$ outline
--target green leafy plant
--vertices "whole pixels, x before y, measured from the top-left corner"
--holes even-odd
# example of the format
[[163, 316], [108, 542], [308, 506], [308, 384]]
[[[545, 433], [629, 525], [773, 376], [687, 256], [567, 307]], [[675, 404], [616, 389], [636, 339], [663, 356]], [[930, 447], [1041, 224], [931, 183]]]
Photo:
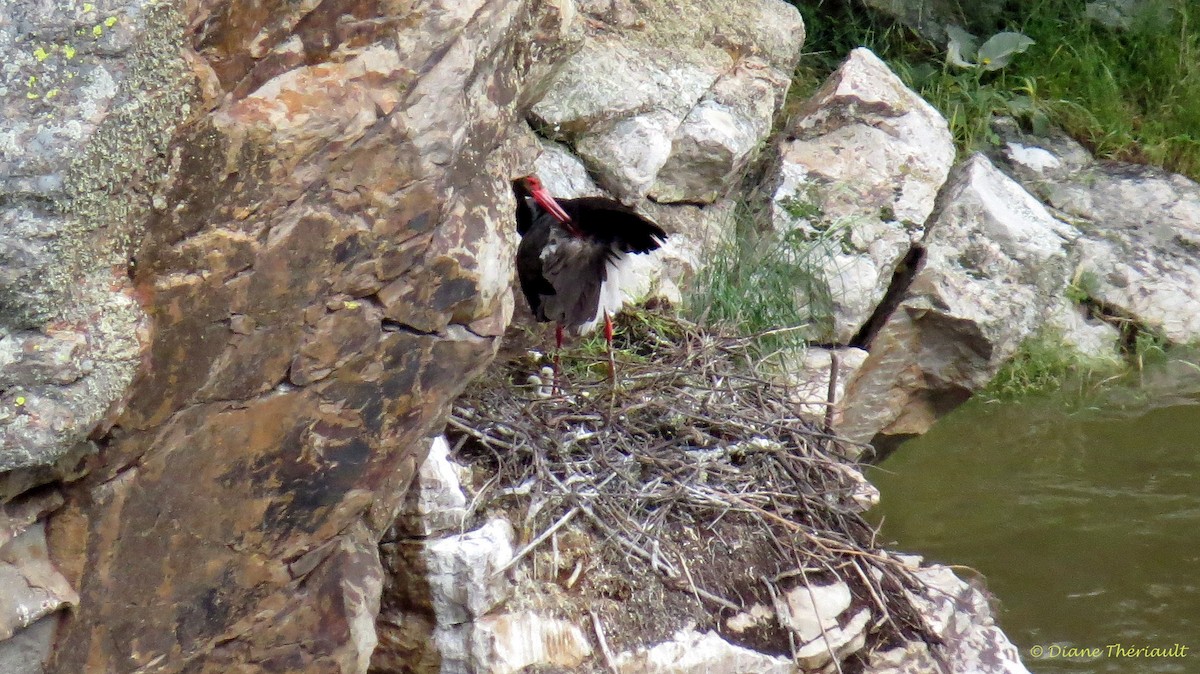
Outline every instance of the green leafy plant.
[[1015, 55], [1024, 52], [1036, 42], [1022, 33], [1011, 31], [1003, 31], [995, 34], [979, 47], [976, 37], [958, 26], [947, 26], [946, 30], [949, 38], [947, 45], [947, 62], [957, 67], [987, 71], [994, 71], [1006, 67]]
[[1169, 343], [1166, 337], [1156, 330], [1138, 329], [1134, 335], [1130, 354], [1138, 371], [1144, 371], [1148, 366], [1165, 362], [1168, 355], [1167, 351]]

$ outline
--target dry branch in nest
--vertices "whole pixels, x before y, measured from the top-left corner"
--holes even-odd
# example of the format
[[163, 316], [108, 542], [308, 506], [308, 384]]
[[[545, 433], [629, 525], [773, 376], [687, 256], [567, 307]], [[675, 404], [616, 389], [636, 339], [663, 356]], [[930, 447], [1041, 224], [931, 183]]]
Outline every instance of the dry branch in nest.
[[904, 565], [875, 545], [875, 529], [864, 520], [854, 496], [863, 488], [839, 441], [800, 416], [790, 387], [756, 373], [754, 339], [723, 337], [662, 313], [640, 310], [622, 315], [616, 340], [618, 370], [615, 390], [602, 375], [607, 363], [597, 339], [566, 348], [560, 395], [535, 376], [541, 364], [523, 348], [536, 340], [522, 327], [511, 330], [504, 355], [456, 403], [447, 430], [459, 461], [471, 466], [476, 477], [475, 513], [506, 512], [523, 537], [517, 559], [531, 587], [553, 588], [555, 610], [603, 621], [611, 641], [623, 648], [660, 640], [688, 622], [718, 630], [732, 640], [767, 652], [786, 654], [796, 648], [795, 638], [779, 622], [733, 635], [723, 621], [755, 604], [769, 607], [787, 589], [841, 579], [852, 589], [855, 607], [870, 607], [874, 645], [915, 637], [936, 644], [905, 591], [918, 591], [919, 583]]

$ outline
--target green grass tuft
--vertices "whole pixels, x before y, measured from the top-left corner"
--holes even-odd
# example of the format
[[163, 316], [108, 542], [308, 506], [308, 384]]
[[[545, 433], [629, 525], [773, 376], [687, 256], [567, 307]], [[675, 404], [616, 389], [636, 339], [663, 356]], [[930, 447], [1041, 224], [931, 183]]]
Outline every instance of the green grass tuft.
[[[841, 249], [847, 228], [837, 224], [815, 223], [813, 232], [797, 229], [784, 234], [759, 231], [757, 224], [761, 219], [750, 205], [742, 204], [737, 209], [735, 227], [710, 250], [704, 252], [707, 263], [694, 281], [684, 311], [700, 324], [747, 336], [761, 335], [760, 347], [765, 350], [803, 347], [807, 336], [828, 332], [832, 322], [832, 298], [823, 267]], [[783, 206], [791, 213], [818, 218], [821, 210], [812, 204], [802, 204], [793, 200]]]
[[1009, 401], [1036, 395], [1072, 390], [1081, 400], [1093, 393], [1098, 385], [1124, 373], [1128, 369], [1118, 358], [1088, 357], [1064, 342], [1061, 334], [1047, 329], [1036, 334], [1025, 341], [1014, 356], [1005, 364], [979, 395], [986, 401]]

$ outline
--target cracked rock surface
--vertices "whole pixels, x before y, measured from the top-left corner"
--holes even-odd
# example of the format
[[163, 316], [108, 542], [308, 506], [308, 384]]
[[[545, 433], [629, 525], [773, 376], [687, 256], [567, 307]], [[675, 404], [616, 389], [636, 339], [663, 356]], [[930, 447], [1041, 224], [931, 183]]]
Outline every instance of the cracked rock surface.
[[[377, 549], [449, 400], [490, 358], [511, 314], [512, 178], [529, 171], [535, 154], [522, 118], [555, 67], [578, 47], [578, 16], [571, 0], [372, 2], [109, 1], [57, 6], [20, 0], [0, 15], [0, 99], [4, 121], [0, 126], [0, 502], [26, 513], [29, 488], [66, 479], [54, 508], [40, 509], [1, 550], [16, 577], [52, 579], [41, 585], [57, 599], [0, 593], [0, 612], [14, 600], [43, 606], [18, 623], [1, 614], [0, 664], [19, 672], [365, 672], [372, 652], [382, 575]], [[73, 605], [58, 627], [36, 617]]]

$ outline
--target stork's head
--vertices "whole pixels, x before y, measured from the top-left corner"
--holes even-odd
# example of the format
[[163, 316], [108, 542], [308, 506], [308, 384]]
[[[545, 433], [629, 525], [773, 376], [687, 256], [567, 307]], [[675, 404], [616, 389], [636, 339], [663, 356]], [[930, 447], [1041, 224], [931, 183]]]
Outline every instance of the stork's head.
[[563, 223], [570, 222], [570, 217], [549, 193], [536, 175], [531, 174], [518, 179], [518, 183], [529, 193], [539, 207], [553, 215], [557, 220]]

